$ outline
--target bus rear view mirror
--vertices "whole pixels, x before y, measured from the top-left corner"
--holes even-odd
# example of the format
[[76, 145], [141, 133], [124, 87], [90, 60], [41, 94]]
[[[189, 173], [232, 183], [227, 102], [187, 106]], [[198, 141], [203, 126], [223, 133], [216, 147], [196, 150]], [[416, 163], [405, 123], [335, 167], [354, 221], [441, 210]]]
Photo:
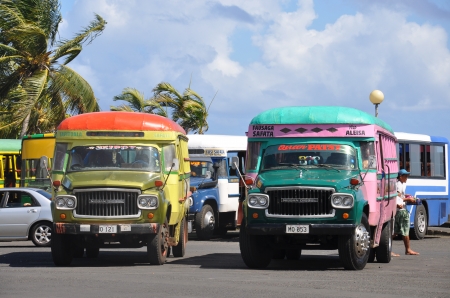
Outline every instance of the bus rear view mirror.
[[174, 158], [172, 162], [172, 170], [175, 171], [179, 170], [179, 160], [176, 158]]

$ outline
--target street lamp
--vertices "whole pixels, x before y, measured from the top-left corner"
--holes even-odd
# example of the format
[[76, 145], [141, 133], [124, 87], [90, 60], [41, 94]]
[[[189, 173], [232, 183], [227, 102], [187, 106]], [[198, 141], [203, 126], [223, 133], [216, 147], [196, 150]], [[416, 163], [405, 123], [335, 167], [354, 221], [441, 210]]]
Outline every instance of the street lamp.
[[384, 99], [384, 94], [379, 90], [374, 90], [370, 93], [369, 97], [370, 101], [375, 105], [375, 117], [379, 116], [378, 115], [378, 106]]

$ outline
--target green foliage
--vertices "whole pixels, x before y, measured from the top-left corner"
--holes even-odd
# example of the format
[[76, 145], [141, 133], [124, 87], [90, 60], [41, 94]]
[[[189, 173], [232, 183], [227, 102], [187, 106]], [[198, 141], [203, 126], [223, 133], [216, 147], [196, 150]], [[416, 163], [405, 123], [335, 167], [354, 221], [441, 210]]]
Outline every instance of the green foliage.
[[22, 136], [26, 134], [53, 131], [62, 120], [69, 114], [76, 114], [99, 111], [99, 107], [91, 86], [77, 73], [66, 65], [77, 57], [82, 49], [82, 45], [91, 42], [104, 31], [106, 23], [99, 15], [95, 15], [95, 19], [71, 39], [56, 40], [59, 25], [62, 19], [59, 0], [1, 0], [0, 5], [0, 137], [4, 138]]
[[120, 95], [114, 97], [114, 101], [121, 100], [129, 103], [121, 106], [110, 106], [111, 111], [119, 111], [140, 112], [157, 114], [168, 118], [170, 113], [172, 119], [185, 129], [186, 133], [190, 132], [202, 134], [208, 130], [208, 122], [207, 124], [208, 111], [201, 96], [188, 87], [182, 94], [169, 83], [163, 82], [153, 88], [154, 96], [146, 100], [143, 94], [137, 90], [132, 88], [125, 88]]

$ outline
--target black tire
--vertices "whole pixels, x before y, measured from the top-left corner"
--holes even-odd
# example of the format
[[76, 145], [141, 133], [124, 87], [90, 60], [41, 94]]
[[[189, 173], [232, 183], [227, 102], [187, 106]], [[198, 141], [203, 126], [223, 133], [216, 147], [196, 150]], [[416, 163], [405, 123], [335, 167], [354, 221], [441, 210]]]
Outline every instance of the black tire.
[[203, 240], [210, 240], [213, 235], [216, 223], [215, 214], [213, 209], [209, 204], [208, 206], [207, 204], [202, 207], [201, 211], [196, 214], [195, 219], [195, 228], [198, 239]]
[[85, 250], [83, 246], [79, 244], [77, 244], [73, 249], [73, 257], [76, 258], [82, 258], [84, 255], [84, 250]]
[[71, 263], [73, 258], [73, 254], [70, 236], [61, 234], [54, 233], [52, 238], [51, 245], [51, 249], [52, 257], [53, 261], [56, 266], [69, 266]]
[[286, 250], [280, 249], [274, 249], [272, 259], [283, 260], [285, 258], [286, 254]]
[[299, 249], [287, 249], [286, 252], [286, 258], [289, 260], [299, 260], [301, 256], [301, 250]]
[[368, 260], [370, 252], [370, 229], [368, 221], [366, 214], [362, 213], [361, 224], [357, 226], [351, 235], [344, 235], [339, 237], [338, 246], [339, 255], [340, 259], [343, 264], [345, 269], [350, 270], [362, 270], [365, 266]]
[[[180, 232], [179, 241], [177, 245], [172, 247], [173, 256], [176, 257], [184, 257], [185, 253], [186, 244], [188, 239], [188, 233], [187, 229], [186, 218], [182, 218], [184, 219], [180, 222]], [[168, 255], [170, 254], [169, 252]]]
[[373, 263], [375, 261], [376, 253], [376, 248], [370, 248], [369, 257], [367, 262], [369, 263]]
[[100, 250], [101, 249], [97, 246], [87, 246], [86, 249], [86, 254], [87, 258], [97, 258], [99, 254]]
[[414, 228], [411, 229], [410, 234], [410, 238], [414, 240], [422, 240], [425, 236], [427, 234], [428, 226], [428, 219], [426, 209], [423, 205], [416, 205], [416, 208], [414, 218]]
[[242, 224], [240, 230], [239, 239], [239, 243], [241, 255], [245, 264], [250, 268], [255, 269], [261, 269], [267, 267], [271, 261], [273, 254], [273, 250], [269, 248], [268, 244], [263, 236], [255, 235], [247, 235], [245, 224]]
[[376, 249], [377, 262], [382, 263], [388, 263], [391, 261], [392, 245], [391, 221], [390, 221], [383, 224], [379, 245]]
[[52, 224], [53, 223], [45, 221], [43, 222], [39, 222], [37, 223], [31, 228], [30, 233], [30, 237], [35, 246], [40, 247], [47, 247], [51, 246]]
[[168, 243], [169, 233], [169, 228], [167, 218], [164, 223], [165, 224], [159, 225], [158, 230], [156, 234], [152, 234], [148, 237], [147, 246], [147, 254], [150, 264], [155, 265], [162, 265], [164, 264], [169, 253], [169, 247]]

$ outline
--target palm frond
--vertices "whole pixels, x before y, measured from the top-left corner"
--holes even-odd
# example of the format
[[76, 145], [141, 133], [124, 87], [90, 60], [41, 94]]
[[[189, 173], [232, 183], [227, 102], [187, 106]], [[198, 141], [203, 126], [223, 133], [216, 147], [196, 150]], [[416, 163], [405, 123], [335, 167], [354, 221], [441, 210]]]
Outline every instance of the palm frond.
[[59, 47], [56, 50], [54, 54], [55, 60], [64, 55], [70, 49], [74, 47], [82, 44], [85, 42], [90, 43], [98, 36], [102, 33], [106, 25], [106, 21], [99, 15], [95, 14], [95, 20], [91, 21], [90, 25], [88, 26], [78, 34], [74, 38], [70, 40], [66, 40], [59, 43]]
[[64, 102], [74, 102], [67, 106], [68, 110], [77, 114], [94, 111], [99, 108], [92, 88], [85, 79], [72, 69], [65, 65], [61, 65], [59, 69], [51, 74], [51, 83], [49, 87], [50, 94], [61, 93]]

